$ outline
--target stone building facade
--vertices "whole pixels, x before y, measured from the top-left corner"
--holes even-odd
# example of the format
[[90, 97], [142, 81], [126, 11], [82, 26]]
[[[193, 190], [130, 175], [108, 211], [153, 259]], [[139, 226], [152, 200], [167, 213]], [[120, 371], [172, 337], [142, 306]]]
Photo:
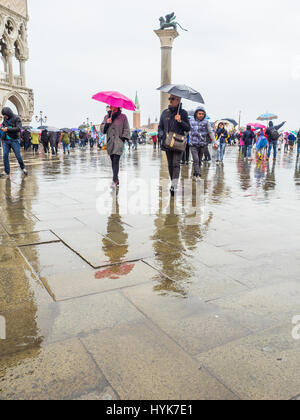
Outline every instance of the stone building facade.
[[[1, 58], [3, 62], [4, 71], [0, 72], [0, 104], [3, 108], [9, 99], [16, 107], [24, 125], [28, 125], [31, 121], [34, 113], [34, 99], [33, 90], [26, 88], [26, 79], [25, 64], [29, 57], [29, 51], [27, 41], [27, 25], [28, 21], [27, 0], [0, 0], [0, 46]], [[14, 75], [13, 62], [13, 57], [15, 57], [19, 63], [20, 75]]]

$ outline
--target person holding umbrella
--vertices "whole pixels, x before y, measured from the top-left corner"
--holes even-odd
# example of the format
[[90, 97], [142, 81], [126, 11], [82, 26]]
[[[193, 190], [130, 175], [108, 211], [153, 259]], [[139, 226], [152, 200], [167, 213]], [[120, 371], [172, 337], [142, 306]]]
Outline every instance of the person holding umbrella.
[[113, 179], [112, 188], [119, 187], [119, 175], [120, 159], [122, 155], [124, 150], [124, 146], [125, 142], [130, 140], [130, 128], [128, 120], [126, 115], [122, 113], [121, 108], [116, 107], [112, 106], [110, 111], [106, 116], [101, 126], [101, 132], [107, 136], [107, 151], [111, 159], [112, 165], [113, 175]]
[[172, 183], [170, 191], [171, 195], [174, 197], [180, 175], [180, 165], [184, 152], [181, 151], [171, 150], [166, 146], [166, 141], [168, 133], [174, 133], [183, 136], [191, 130], [188, 114], [186, 110], [182, 109], [181, 98], [171, 93], [169, 98], [170, 104], [168, 109], [164, 110], [161, 116], [158, 131], [161, 142], [161, 149], [166, 152], [170, 178]]

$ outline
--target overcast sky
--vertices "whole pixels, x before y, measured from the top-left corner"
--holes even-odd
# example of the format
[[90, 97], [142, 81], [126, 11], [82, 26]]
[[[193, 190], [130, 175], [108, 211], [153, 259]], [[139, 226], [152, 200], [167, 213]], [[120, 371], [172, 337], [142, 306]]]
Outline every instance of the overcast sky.
[[[158, 18], [175, 10], [178, 22], [190, 32], [181, 32], [181, 37], [175, 40], [173, 54], [173, 83], [184, 83], [200, 91], [205, 100], [208, 114], [214, 119], [227, 117], [238, 118], [238, 111], [242, 110], [242, 124], [255, 121], [258, 115], [267, 111], [277, 113], [282, 121], [287, 119], [289, 128], [300, 129], [299, 98], [300, 88], [300, 4], [299, 0], [254, 0], [250, 1], [230, 0], [210, 0], [205, 2], [198, 0], [166, 0], [162, 1], [118, 0], [28, 0], [30, 60], [27, 65], [27, 84], [35, 90], [35, 112], [42, 110], [49, 116], [49, 124], [60, 127], [80, 125], [88, 116], [92, 122], [101, 122], [106, 107], [90, 99], [93, 94], [103, 90], [118, 90], [133, 99], [137, 90], [141, 104], [142, 122], [159, 117], [160, 96], [156, 89], [160, 84], [160, 43], [153, 31], [159, 27]], [[191, 110], [195, 105], [186, 101], [184, 107]]]

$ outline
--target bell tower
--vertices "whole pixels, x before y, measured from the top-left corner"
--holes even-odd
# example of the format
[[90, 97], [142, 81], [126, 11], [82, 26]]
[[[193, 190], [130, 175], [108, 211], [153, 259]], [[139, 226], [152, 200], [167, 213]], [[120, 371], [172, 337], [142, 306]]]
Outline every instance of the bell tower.
[[[34, 97], [33, 90], [27, 88], [26, 83], [26, 63], [29, 58], [29, 52], [27, 40], [27, 31], [28, 17], [27, 0], [0, 0], [0, 51], [3, 64], [0, 70], [0, 104], [3, 108], [9, 99], [16, 107], [24, 125], [30, 124], [34, 111]], [[15, 74], [13, 66], [13, 61], [14, 57], [18, 61], [19, 71]]]
[[135, 103], [136, 109], [136, 110], [133, 115], [133, 128], [136, 129], [140, 129], [141, 125], [141, 120], [140, 105], [138, 97], [138, 93], [136, 93]]

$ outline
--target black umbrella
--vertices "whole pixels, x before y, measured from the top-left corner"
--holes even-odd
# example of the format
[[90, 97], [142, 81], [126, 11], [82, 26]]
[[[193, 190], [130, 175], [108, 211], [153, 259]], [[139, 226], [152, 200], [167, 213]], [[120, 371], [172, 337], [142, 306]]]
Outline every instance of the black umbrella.
[[236, 127], [238, 124], [234, 119], [224, 118], [221, 120], [225, 120], [231, 123]]
[[200, 104], [205, 104], [204, 100], [201, 94], [195, 90], [185, 85], [176, 85], [168, 84], [156, 89], [165, 93], [172, 94], [175, 96], [195, 102], [202, 103]]
[[69, 133], [73, 130], [67, 128], [63, 128], [61, 129], [60, 130], [60, 131], [68, 133]]

